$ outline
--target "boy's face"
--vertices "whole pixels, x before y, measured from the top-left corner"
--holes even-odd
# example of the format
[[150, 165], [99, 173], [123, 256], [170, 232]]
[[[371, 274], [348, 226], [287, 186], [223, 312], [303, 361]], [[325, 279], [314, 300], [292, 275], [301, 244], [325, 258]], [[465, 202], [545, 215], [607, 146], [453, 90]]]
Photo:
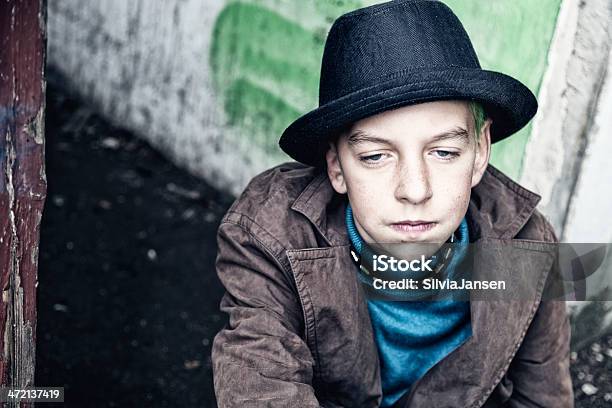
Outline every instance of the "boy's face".
[[490, 120], [486, 121], [481, 130], [480, 143], [476, 143], [473, 117], [466, 101], [438, 101], [408, 106], [384, 112], [358, 121], [338, 138], [337, 145], [331, 144], [326, 156], [328, 176], [335, 190], [341, 194], [347, 193], [352, 207], [356, 228], [364, 240], [371, 243], [410, 242], [444, 243], [458, 227], [468, 208], [471, 188], [479, 183], [487, 166], [490, 150]]

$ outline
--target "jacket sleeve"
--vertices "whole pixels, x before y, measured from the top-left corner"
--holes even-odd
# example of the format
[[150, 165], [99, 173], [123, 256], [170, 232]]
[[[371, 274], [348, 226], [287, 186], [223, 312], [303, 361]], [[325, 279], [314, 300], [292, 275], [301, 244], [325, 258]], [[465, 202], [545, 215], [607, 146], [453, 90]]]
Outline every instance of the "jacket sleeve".
[[303, 330], [303, 320], [299, 299], [281, 265], [268, 248], [243, 224], [225, 221], [219, 228], [217, 237], [218, 251], [216, 262], [216, 271], [226, 290], [220, 304], [220, 310], [229, 315], [229, 322], [214, 338], [212, 348], [212, 361], [214, 388], [219, 407], [286, 407], [290, 406], [319, 407], [312, 385], [314, 361], [307, 345], [299, 335]]

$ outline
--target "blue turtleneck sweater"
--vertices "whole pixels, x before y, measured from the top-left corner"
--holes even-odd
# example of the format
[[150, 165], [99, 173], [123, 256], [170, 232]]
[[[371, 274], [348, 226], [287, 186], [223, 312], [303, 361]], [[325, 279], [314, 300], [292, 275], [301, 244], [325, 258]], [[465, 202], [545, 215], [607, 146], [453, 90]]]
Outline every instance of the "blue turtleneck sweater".
[[[413, 383], [421, 377], [432, 367], [471, 336], [470, 307], [467, 301], [440, 300], [436, 301], [388, 301], [367, 299], [367, 302], [380, 362], [383, 397], [381, 407], [388, 407], [394, 404], [405, 392], [409, 392]], [[346, 223], [348, 234], [355, 249], [360, 252], [364, 242], [355, 227], [351, 207], [347, 203], [346, 216]], [[456, 233], [459, 243], [469, 244], [469, 233], [465, 217]], [[465, 252], [457, 250], [447, 268], [453, 268], [458, 264]], [[363, 274], [357, 267], [358, 273]]]

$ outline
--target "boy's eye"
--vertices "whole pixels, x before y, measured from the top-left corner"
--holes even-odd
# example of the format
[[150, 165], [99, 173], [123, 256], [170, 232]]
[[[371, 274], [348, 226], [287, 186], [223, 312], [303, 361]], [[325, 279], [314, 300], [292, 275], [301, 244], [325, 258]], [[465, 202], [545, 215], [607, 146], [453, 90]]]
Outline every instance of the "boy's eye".
[[364, 156], [360, 157], [361, 162], [362, 161], [371, 162], [376, 162], [380, 161], [380, 158], [382, 158], [383, 154], [375, 154], [373, 155]]
[[444, 150], [434, 150], [434, 151], [439, 158], [448, 160], [458, 156], [460, 155], [458, 153]]

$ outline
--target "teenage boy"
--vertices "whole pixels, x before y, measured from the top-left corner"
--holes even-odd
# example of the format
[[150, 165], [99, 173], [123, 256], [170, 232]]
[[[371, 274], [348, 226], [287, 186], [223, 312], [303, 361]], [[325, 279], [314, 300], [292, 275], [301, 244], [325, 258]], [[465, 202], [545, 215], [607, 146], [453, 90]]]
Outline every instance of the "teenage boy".
[[[523, 301], [377, 301], [365, 297], [363, 270], [353, 261], [369, 243], [479, 243], [521, 240], [522, 247], [557, 241], [553, 229], [535, 207], [541, 197], [525, 189], [488, 164], [491, 143], [506, 138], [525, 126], [538, 109], [535, 97], [522, 83], [504, 74], [482, 70], [469, 39], [457, 17], [441, 2], [429, 0], [406, 0], [375, 5], [343, 15], [334, 22], [326, 41], [321, 70], [319, 107], [296, 120], [283, 133], [279, 146], [299, 163], [284, 163], [255, 177], [225, 215], [218, 231], [217, 273], [226, 289], [220, 309], [229, 314], [229, 322], [214, 339], [212, 355], [215, 390], [219, 406], [254, 407], [423, 407], [572, 407], [573, 398], [569, 368], [569, 325], [563, 301], [541, 301], [541, 285], [534, 285], [534, 297]], [[551, 269], [551, 261], [538, 250], [528, 251], [511, 263], [512, 271], [527, 271], [541, 283]], [[494, 251], [474, 261], [486, 264], [492, 272], [509, 267], [502, 255]], [[457, 250], [448, 268], [461, 256]]]

